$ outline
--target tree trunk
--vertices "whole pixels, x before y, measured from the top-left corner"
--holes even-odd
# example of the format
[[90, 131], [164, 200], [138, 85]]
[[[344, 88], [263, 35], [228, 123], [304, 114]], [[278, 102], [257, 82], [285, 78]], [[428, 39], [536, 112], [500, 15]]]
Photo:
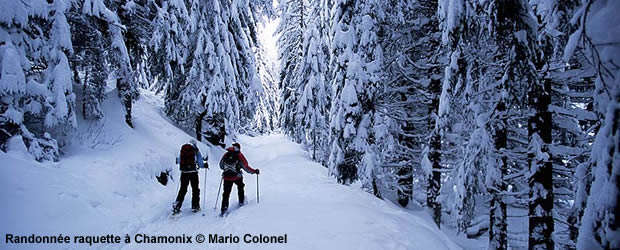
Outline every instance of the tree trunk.
[[90, 92], [88, 84], [89, 78], [89, 70], [86, 70], [85, 75], [84, 83], [83, 83], [82, 102], [82, 115], [83, 119], [87, 120], [87, 115], [86, 110], [88, 99], [88, 95], [90, 95]]
[[500, 176], [498, 177], [499, 185], [492, 187], [490, 192], [492, 197], [490, 204], [490, 210], [489, 214], [490, 218], [489, 229], [489, 249], [494, 249], [507, 250], [507, 207], [504, 201], [502, 192], [507, 191], [507, 186], [504, 180], [508, 169], [507, 160], [507, 156], [504, 155], [507, 145], [507, 122], [506, 105], [502, 99], [498, 104], [496, 110], [499, 114], [498, 119], [501, 121], [496, 125], [497, 129], [495, 133], [495, 139], [494, 143], [497, 154], [501, 156], [500, 166]]
[[[397, 193], [398, 201], [401, 206], [406, 207], [411, 199], [412, 197], [413, 171], [413, 167], [411, 162], [413, 161], [411, 154], [402, 153], [398, 155], [397, 162], [405, 162], [406, 165], [400, 167], [397, 172], [398, 180], [398, 186]], [[402, 129], [403, 133], [398, 135], [399, 144], [406, 148], [411, 149], [418, 147], [423, 143], [420, 139], [417, 139], [410, 136], [405, 136], [416, 133], [415, 126], [410, 122], [406, 122], [406, 124]], [[402, 99], [406, 101], [406, 98]]]
[[317, 106], [315, 89], [314, 87], [312, 90], [313, 95], [312, 100], [312, 104], [314, 112], [313, 117], [313, 126], [312, 130], [313, 144], [313, 154], [312, 158], [315, 162], [316, 161], [316, 157], [317, 143], [316, 137], [317, 123]]
[[531, 148], [528, 154], [528, 162], [531, 175], [529, 181], [529, 238], [528, 243], [529, 249], [554, 249], [554, 243], [552, 235], [554, 230], [553, 209], [553, 189], [552, 158], [548, 147], [551, 143], [552, 131], [551, 114], [548, 110], [551, 100], [550, 92], [551, 90], [551, 81], [546, 79], [542, 87], [538, 84], [534, 84], [529, 94], [529, 105], [535, 109], [535, 113], [529, 118], [528, 125], [528, 135], [531, 147], [534, 135], [538, 134], [543, 141], [533, 143], [542, 143], [541, 148], [542, 153], [548, 154], [548, 158], [544, 161], [537, 156], [537, 152], [533, 152]]
[[202, 124], [203, 120], [207, 113], [207, 110], [203, 110], [197, 117], [195, 123], [195, 127], [196, 137], [198, 141], [202, 141]]
[[372, 183], [373, 193], [375, 196], [376, 197], [380, 199], [383, 199], [381, 195], [380, 190], [378, 188], [377, 181], [377, 177], [376, 177], [373, 172], [372, 177]]
[[122, 78], [117, 78], [116, 85], [119, 96], [125, 108], [126, 113], [125, 116], [125, 120], [128, 125], [132, 128], [134, 128], [132, 121], [132, 118], [131, 113], [133, 100], [131, 99], [131, 95], [126, 93], [129, 91], [129, 85], [124, 78], [120, 77]]
[[315, 162], [316, 160], [316, 152], [317, 148], [316, 135], [316, 128], [314, 128], [312, 132], [313, 134], [313, 154], [312, 158]]
[[132, 100], [129, 98], [128, 97], [126, 101], [125, 99], [125, 107], [126, 111], [125, 120], [128, 125], [132, 128], [134, 128], [132, 121], [131, 111], [132, 109]]
[[397, 175], [399, 176], [398, 183], [398, 188], [397, 192], [398, 200], [399, 204], [403, 207], [407, 206], [411, 198], [412, 194], [412, 184], [413, 178], [411, 166], [404, 166], [398, 169]]
[[[441, 221], [441, 205], [437, 200], [440, 193], [441, 183], [441, 167], [440, 163], [441, 159], [441, 136], [436, 125], [435, 119], [430, 119], [429, 127], [432, 132], [429, 145], [430, 150], [428, 157], [432, 165], [432, 171], [429, 176], [428, 182], [427, 201], [428, 208], [431, 208], [433, 218], [437, 226], [440, 227]], [[441, 92], [441, 81], [438, 79], [432, 79], [429, 88], [430, 91], [433, 95], [429, 109], [429, 114], [434, 115], [438, 120], [438, 111]]]

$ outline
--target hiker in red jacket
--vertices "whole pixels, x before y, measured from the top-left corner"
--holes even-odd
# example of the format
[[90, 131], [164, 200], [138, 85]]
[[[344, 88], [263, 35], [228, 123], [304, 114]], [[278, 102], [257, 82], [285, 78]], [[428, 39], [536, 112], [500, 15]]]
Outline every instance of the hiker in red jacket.
[[241, 147], [239, 143], [233, 143], [231, 147], [227, 148], [227, 152], [225, 153], [220, 161], [220, 167], [223, 171], [222, 175], [224, 188], [221, 210], [223, 214], [228, 209], [229, 199], [233, 183], [237, 185], [238, 193], [239, 206], [243, 206], [245, 201], [243, 177], [241, 170], [242, 169], [246, 172], [252, 174], [258, 174], [260, 173], [259, 169], [254, 169], [249, 166], [247, 161], [243, 154], [239, 151]]

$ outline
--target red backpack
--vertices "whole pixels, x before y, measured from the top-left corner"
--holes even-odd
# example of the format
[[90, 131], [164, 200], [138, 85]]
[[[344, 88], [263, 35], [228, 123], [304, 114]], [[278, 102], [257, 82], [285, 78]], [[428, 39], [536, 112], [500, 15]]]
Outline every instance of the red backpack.
[[192, 171], [196, 170], [195, 162], [196, 156], [196, 149], [193, 145], [189, 144], [185, 144], [181, 147], [180, 156], [180, 170], [183, 171]]
[[223, 157], [223, 171], [224, 169], [222, 176], [226, 177], [230, 177], [237, 176], [241, 169], [239, 158], [239, 152], [237, 151], [227, 151]]

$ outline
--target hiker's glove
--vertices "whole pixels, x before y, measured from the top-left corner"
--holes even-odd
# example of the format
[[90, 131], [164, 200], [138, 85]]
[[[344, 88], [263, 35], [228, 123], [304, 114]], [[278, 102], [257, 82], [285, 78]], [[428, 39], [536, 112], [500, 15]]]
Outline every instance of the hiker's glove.
[[205, 161], [203, 166], [204, 166], [205, 169], [208, 169], [209, 167], [208, 163], [209, 162]]
[[259, 169], [255, 169], [255, 174], [260, 174], [260, 173]]

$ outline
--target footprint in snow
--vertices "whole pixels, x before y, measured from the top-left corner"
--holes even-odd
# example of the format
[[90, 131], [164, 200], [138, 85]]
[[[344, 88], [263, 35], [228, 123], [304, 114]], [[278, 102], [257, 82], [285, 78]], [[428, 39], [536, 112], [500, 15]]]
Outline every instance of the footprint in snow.
[[70, 193], [63, 192], [59, 192], [58, 195], [59, 199], [60, 198], [70, 197], [75, 199], [79, 197], [79, 195], [78, 194]]
[[89, 201], [89, 205], [90, 203], [91, 207], [96, 208], [103, 203], [96, 201], [91, 201], [93, 200]]
[[112, 193], [123, 198], [127, 198], [128, 196], [125, 194], [115, 191]]

